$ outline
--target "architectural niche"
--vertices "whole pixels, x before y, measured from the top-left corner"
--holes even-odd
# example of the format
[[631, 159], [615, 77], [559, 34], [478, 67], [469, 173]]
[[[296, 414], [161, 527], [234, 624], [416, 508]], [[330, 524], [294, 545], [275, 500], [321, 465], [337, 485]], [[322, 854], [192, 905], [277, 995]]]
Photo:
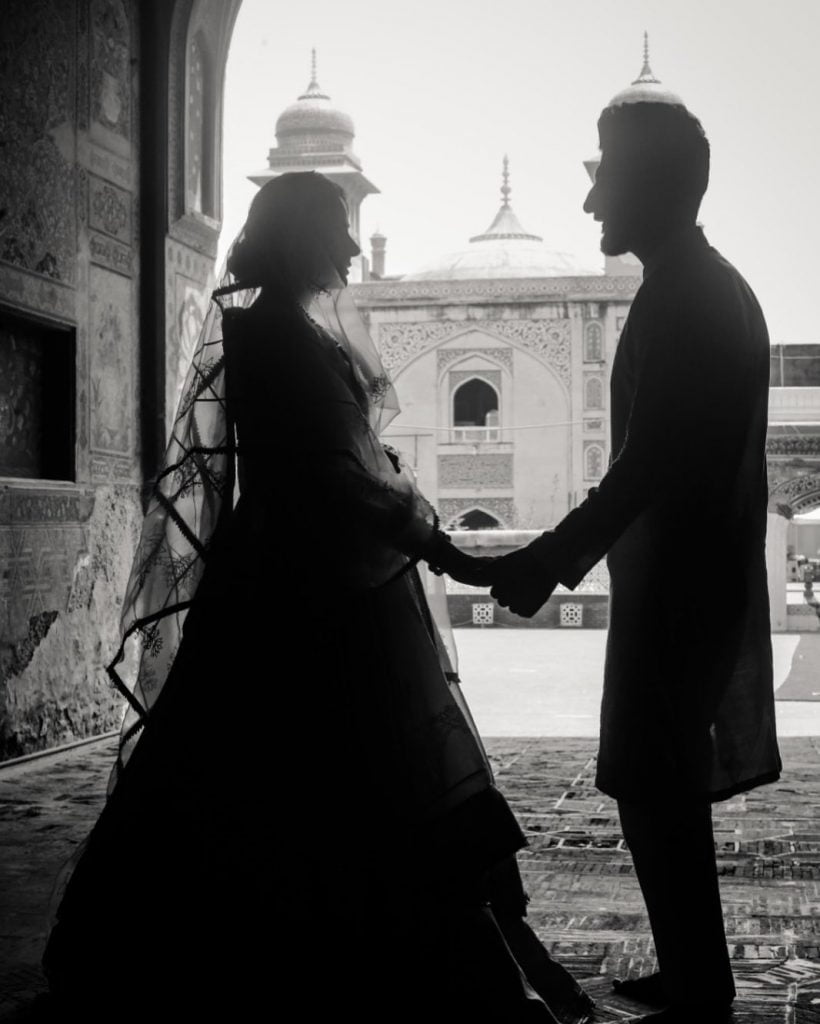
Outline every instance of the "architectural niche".
[[587, 324], [584, 329], [584, 353], [583, 357], [585, 362], [598, 362], [603, 361], [604, 357], [603, 348], [603, 333], [601, 325], [596, 320]]
[[597, 443], [584, 441], [584, 476], [586, 480], [598, 480], [603, 476], [605, 468], [604, 449], [602, 445]]

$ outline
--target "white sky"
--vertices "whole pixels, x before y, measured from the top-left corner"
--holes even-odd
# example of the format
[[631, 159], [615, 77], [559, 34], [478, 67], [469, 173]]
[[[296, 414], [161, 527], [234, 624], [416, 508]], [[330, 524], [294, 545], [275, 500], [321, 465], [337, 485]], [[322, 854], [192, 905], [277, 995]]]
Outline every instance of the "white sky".
[[228, 61], [225, 101], [224, 226], [220, 255], [240, 228], [255, 188], [245, 176], [266, 166], [277, 116], [309, 83], [311, 46], [318, 49], [318, 81], [336, 104], [352, 116], [356, 127], [355, 151], [382, 195], [368, 197], [361, 208], [364, 240], [378, 227], [387, 237], [387, 273], [405, 273], [462, 244], [487, 227], [499, 206], [500, 166], [505, 151], [510, 159], [513, 208], [527, 230], [542, 235], [548, 246], [574, 254], [580, 266], [602, 266], [596, 225], [580, 209], [590, 183], [581, 162], [597, 152], [596, 120], [602, 106], [640, 72], [644, 28], [649, 32], [652, 70], [702, 121], [712, 144], [712, 180], [700, 214], [709, 240], [746, 275], [764, 307], [773, 342], [820, 342], [820, 330], [814, 312], [820, 220], [817, 197], [820, 174], [820, 0], [473, 0], [320, 0], [284, 2], [243, 0]]

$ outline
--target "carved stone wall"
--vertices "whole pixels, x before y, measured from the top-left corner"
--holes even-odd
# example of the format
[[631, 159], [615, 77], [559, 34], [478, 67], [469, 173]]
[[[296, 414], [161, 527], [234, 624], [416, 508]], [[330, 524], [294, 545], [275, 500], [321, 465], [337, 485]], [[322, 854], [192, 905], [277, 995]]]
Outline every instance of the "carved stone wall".
[[77, 68], [77, 12], [75, 3], [50, 0], [9, 0], [3, 5], [0, 38], [0, 92], [3, 102], [0, 117], [0, 179], [2, 186], [0, 233], [0, 260], [17, 268], [72, 286], [76, 277], [76, 250], [75, 155], [76, 145], [74, 97]]
[[104, 668], [113, 653], [122, 598], [140, 518], [137, 487], [119, 486], [66, 490], [39, 488], [30, 491], [0, 486], [0, 557], [6, 573], [0, 577], [0, 617], [4, 637], [0, 649], [0, 757], [12, 757], [117, 727], [120, 703], [113, 698]]
[[165, 350], [165, 418], [166, 434], [170, 431], [182, 387], [209, 303], [209, 297], [213, 287], [213, 260], [185, 244], [169, 238], [166, 243], [166, 286], [167, 324]]
[[[165, 445], [161, 423], [171, 415], [208, 295], [220, 222], [221, 100], [226, 54], [240, 0], [5, 0], [0, 28], [0, 302], [18, 322], [42, 319], [64, 328], [76, 347], [76, 365], [64, 383], [74, 402], [75, 452], [73, 479], [14, 473], [16, 468], [35, 465], [27, 438], [8, 427], [40, 372], [35, 362], [9, 358], [10, 345], [1, 346], [10, 383], [0, 389], [0, 453], [11, 453], [0, 477], [0, 759], [115, 726], [121, 712], [103, 669], [118, 646], [120, 609], [141, 518], [142, 476], [156, 470], [154, 453]], [[150, 95], [150, 117], [140, 119], [139, 96]], [[199, 97], [191, 120], [185, 104]]]
[[[137, 398], [139, 392], [136, 199], [139, 180], [137, 117], [138, 7], [133, 0], [11, 0], [3, 5], [0, 52], [0, 301], [23, 325], [43, 317], [64, 327], [75, 338], [76, 359], [63, 384], [73, 399], [74, 468], [54, 478], [5, 466], [0, 490], [0, 759], [115, 727], [120, 709], [102, 669], [117, 647], [119, 611], [140, 516], [138, 454], [140, 440]], [[12, 403], [21, 409], [36, 395], [38, 370], [30, 360], [31, 380], [19, 379]], [[8, 439], [7, 420], [0, 415], [0, 448]]]
[[464, 454], [446, 454], [438, 456], [438, 488], [505, 488], [513, 486], [513, 453], [494, 453], [478, 454], [466, 453]]

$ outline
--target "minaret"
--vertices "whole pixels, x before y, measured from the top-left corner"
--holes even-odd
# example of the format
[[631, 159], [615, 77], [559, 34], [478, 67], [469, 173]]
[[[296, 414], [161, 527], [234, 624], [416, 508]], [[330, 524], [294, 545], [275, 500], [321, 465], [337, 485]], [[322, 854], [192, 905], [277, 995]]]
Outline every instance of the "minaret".
[[370, 236], [371, 250], [371, 269], [373, 277], [377, 279], [384, 278], [386, 271], [386, 245], [387, 239], [378, 229]]
[[[287, 172], [316, 170], [343, 188], [347, 203], [352, 233], [358, 242], [360, 238], [360, 205], [367, 195], [380, 191], [363, 173], [361, 162], [352, 149], [355, 133], [353, 120], [347, 113], [333, 106], [329, 95], [318, 84], [316, 49], [311, 51], [311, 76], [306, 90], [278, 116], [275, 127], [276, 145], [269, 150], [267, 168], [250, 175], [249, 179], [260, 186], [272, 178]], [[358, 273], [351, 273], [351, 281], [363, 278], [363, 262], [358, 258]]]

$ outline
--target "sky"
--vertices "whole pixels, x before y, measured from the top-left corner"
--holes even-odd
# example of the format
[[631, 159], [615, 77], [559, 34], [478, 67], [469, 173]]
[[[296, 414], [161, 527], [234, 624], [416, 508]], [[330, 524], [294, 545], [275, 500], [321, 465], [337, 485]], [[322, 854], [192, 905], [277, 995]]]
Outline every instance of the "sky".
[[255, 189], [246, 176], [266, 167], [277, 117], [309, 84], [311, 47], [317, 50], [319, 83], [335, 104], [352, 116], [356, 130], [354, 146], [368, 178], [382, 191], [364, 200], [362, 218], [363, 245], [375, 229], [387, 235], [387, 274], [409, 273], [487, 229], [499, 206], [502, 157], [509, 155], [513, 208], [527, 231], [541, 235], [550, 248], [570, 253], [581, 267], [602, 268], [599, 226], [580, 209], [590, 184], [582, 162], [597, 154], [596, 117], [612, 96], [638, 76], [641, 68], [644, 30], [648, 31], [652, 71], [701, 119], [712, 145], [712, 175], [700, 216], [708, 238], [747, 278], [761, 301], [774, 343], [820, 343], [820, 325], [814, 309], [820, 217], [817, 193], [820, 180], [820, 0], [476, 0], [313, 0], [309, 3], [242, 0], [227, 64], [224, 116], [224, 225], [219, 258], [241, 227]]

